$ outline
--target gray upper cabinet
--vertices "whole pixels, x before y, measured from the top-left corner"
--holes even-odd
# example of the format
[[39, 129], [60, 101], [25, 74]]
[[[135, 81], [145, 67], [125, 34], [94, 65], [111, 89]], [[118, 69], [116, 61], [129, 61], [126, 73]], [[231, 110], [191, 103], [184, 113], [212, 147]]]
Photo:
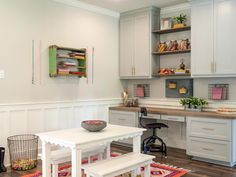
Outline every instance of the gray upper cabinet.
[[156, 38], [153, 37], [152, 30], [158, 28], [159, 22], [159, 13], [160, 13], [158, 8], [151, 7], [149, 8], [141, 9], [129, 12], [122, 13], [120, 20], [120, 79], [132, 79], [151, 78], [153, 72], [152, 68], [158, 67], [157, 56], [153, 56], [152, 53], [153, 46], [151, 45], [155, 43]]
[[236, 60], [235, 61], [236, 55], [235, 45], [236, 37], [235, 33], [236, 29], [236, 22], [234, 19], [236, 16], [236, 0], [192, 0], [191, 19], [192, 26], [191, 33], [192, 43], [191, 41], [192, 49], [191, 63], [192, 73], [192, 77], [236, 77], [236, 66], [235, 68]]

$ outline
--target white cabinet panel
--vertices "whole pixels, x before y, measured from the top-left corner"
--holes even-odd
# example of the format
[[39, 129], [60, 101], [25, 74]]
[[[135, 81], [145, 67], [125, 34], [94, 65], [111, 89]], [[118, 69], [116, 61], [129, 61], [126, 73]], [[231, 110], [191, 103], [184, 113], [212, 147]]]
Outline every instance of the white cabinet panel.
[[[117, 111], [109, 111], [109, 123], [111, 124], [124, 126], [137, 127], [138, 127], [138, 125], [137, 114], [134, 112]], [[119, 142], [127, 144], [131, 144], [133, 143], [131, 138], [127, 139], [120, 141]]]
[[190, 137], [188, 140], [187, 145], [188, 143], [188, 154], [191, 155], [195, 156], [209, 159], [222, 161], [226, 162], [230, 162], [231, 160], [231, 142], [229, 142], [213, 140], [198, 138]]
[[135, 22], [134, 39], [135, 43], [134, 44], [134, 59], [135, 57], [134, 64], [134, 74], [136, 77], [140, 77], [149, 76], [151, 71], [150, 68], [150, 64], [151, 60], [150, 59], [151, 55], [150, 46], [150, 17], [149, 13], [144, 13], [146, 14], [142, 14], [135, 17]]
[[154, 38], [152, 34], [152, 29], [157, 29], [158, 25], [157, 23], [158, 19], [153, 18], [159, 18], [159, 9], [155, 7], [146, 8], [135, 10], [136, 11], [125, 12], [121, 14], [120, 23], [120, 79], [129, 79], [152, 78], [152, 70], [156, 69], [158, 63], [152, 56], [152, 45], [156, 45], [158, 39]]
[[132, 18], [125, 18], [120, 21], [120, 77], [129, 77], [133, 75], [133, 65], [134, 55], [133, 57], [134, 49], [134, 19]]
[[234, 0], [215, 0], [214, 7], [215, 22], [214, 26], [215, 32], [214, 31], [215, 44], [214, 48], [215, 58], [215, 74], [220, 74], [222, 75], [227, 74], [225, 75], [232, 74], [230, 75], [236, 74], [236, 66], [235, 68], [236, 60], [236, 52], [235, 48], [236, 34], [236, 19], [235, 21], [236, 13], [236, 1]]
[[193, 76], [202, 75], [208, 75], [212, 73], [213, 69], [213, 58], [214, 60], [213, 51], [213, 0], [198, 1], [194, 0], [192, 5], [191, 12], [191, 49], [192, 47], [191, 54], [191, 66], [192, 74]]
[[161, 119], [163, 120], [172, 121], [181, 122], [185, 122], [185, 116], [175, 116], [165, 115], [161, 115]]
[[188, 117], [187, 125], [189, 130], [188, 135], [190, 136], [206, 138], [214, 139], [219, 140], [224, 140], [231, 141], [231, 120], [214, 119], [208, 118], [194, 118]]
[[236, 52], [235, 48], [236, 34], [235, 35], [236, 27], [236, 23], [235, 19], [236, 13], [236, 0], [193, 0], [191, 10], [191, 24], [192, 28], [191, 37], [191, 43], [192, 49], [191, 60], [192, 76], [195, 77], [199, 76], [200, 77], [223, 77], [236, 76], [236, 66], [235, 68], [236, 60]]
[[136, 119], [136, 113], [134, 112], [117, 111], [116, 111], [110, 111], [109, 114], [109, 122], [110, 124], [126, 126], [136, 127], [137, 126]]
[[228, 119], [221, 119], [193, 117], [187, 117], [187, 154], [200, 158], [202, 158], [207, 161], [214, 162], [218, 161], [218, 163], [225, 165], [233, 166], [236, 162], [234, 157], [235, 151], [235, 126], [234, 128], [235, 121]]

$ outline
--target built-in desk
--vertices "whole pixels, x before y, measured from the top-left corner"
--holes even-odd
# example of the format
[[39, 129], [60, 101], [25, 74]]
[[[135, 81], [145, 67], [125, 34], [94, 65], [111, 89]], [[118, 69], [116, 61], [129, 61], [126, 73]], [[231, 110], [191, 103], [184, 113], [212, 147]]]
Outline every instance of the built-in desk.
[[[171, 136], [162, 137], [167, 141], [167, 146], [169, 140], [178, 142], [183, 143], [188, 155], [193, 156], [194, 159], [230, 166], [236, 165], [236, 115], [226, 115], [213, 112], [194, 112], [182, 110], [174, 109], [158, 108], [154, 108], [148, 107], [147, 110], [148, 112], [147, 121], [167, 121], [167, 123], [172, 124], [176, 123], [176, 126], [169, 126], [168, 133], [176, 134], [180, 132], [181, 136], [179, 139], [170, 138]], [[120, 106], [118, 107], [110, 107], [109, 119], [110, 123], [115, 124], [138, 127], [139, 123], [138, 115], [141, 108], [135, 107], [124, 107]]]

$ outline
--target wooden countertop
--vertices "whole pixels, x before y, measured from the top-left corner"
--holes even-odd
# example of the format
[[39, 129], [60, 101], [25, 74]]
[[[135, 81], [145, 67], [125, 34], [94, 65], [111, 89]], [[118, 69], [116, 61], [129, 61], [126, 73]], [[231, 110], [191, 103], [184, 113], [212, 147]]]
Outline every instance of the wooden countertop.
[[[169, 115], [184, 116], [202, 117], [212, 118], [227, 119], [236, 119], [236, 115], [222, 114], [214, 112], [206, 111], [199, 112], [191, 111], [187, 111], [179, 109], [171, 109], [163, 108], [147, 107], [147, 109], [148, 113], [153, 114]], [[115, 107], [110, 107], [109, 110], [125, 111], [134, 112], [139, 112], [140, 108], [138, 107], [131, 107], [117, 106]]]

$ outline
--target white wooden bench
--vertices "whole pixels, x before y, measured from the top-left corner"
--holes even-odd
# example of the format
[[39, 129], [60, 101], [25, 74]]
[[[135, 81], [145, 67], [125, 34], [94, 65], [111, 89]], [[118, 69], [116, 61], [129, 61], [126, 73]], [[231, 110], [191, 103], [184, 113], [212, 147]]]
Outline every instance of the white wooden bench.
[[[52, 173], [52, 177], [58, 177], [58, 168], [59, 164], [72, 161], [71, 160], [71, 150], [66, 148], [61, 148], [63, 149], [59, 149], [51, 151], [51, 155]], [[92, 147], [86, 148], [82, 150], [82, 159], [87, 158], [89, 164], [91, 161], [91, 157], [97, 155], [98, 155], [98, 160], [102, 160], [103, 158], [103, 157], [105, 146], [95, 146], [97, 147]], [[40, 159], [41, 158], [41, 154], [39, 154]]]
[[100, 161], [90, 164], [83, 166], [84, 171], [87, 176], [90, 177], [112, 177], [123, 174], [129, 172], [131, 172], [131, 176], [135, 176], [137, 169], [144, 167], [144, 177], [150, 177], [150, 166], [152, 159], [156, 157], [155, 156], [145, 155], [147, 154], [135, 153], [131, 153], [123, 155], [122, 155], [118, 157], [112, 158], [105, 160]]

